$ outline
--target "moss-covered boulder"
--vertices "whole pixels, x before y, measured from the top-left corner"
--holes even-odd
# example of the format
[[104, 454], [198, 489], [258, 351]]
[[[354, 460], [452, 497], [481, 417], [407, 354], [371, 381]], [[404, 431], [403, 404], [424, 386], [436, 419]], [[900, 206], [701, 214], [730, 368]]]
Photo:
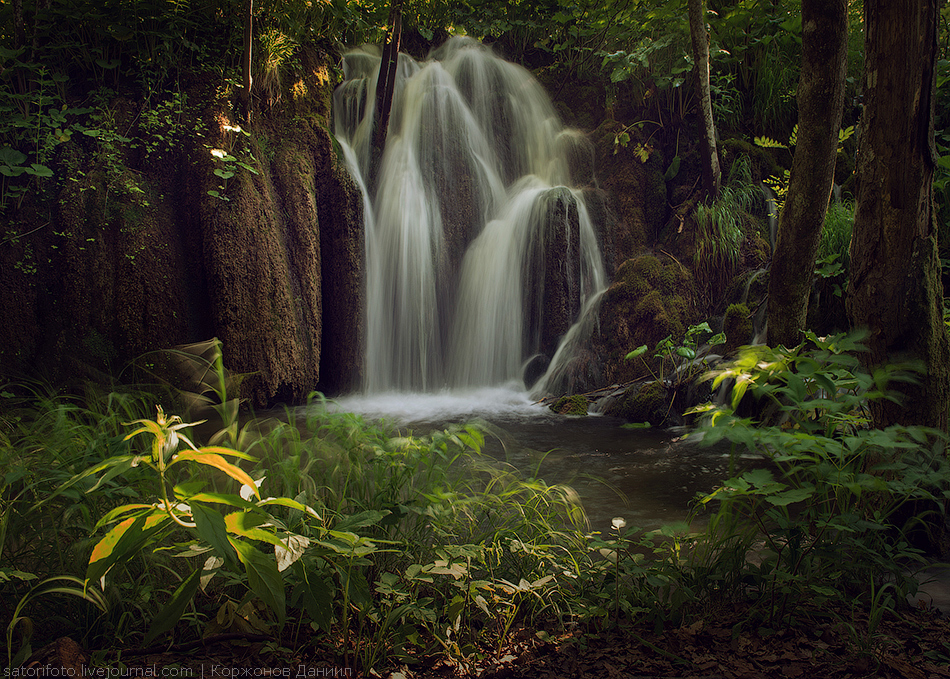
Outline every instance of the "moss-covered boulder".
[[668, 413], [670, 412], [669, 393], [668, 389], [659, 381], [652, 381], [632, 385], [622, 395], [611, 402], [605, 409], [605, 415], [623, 418], [631, 422], [647, 422], [654, 426], [663, 426], [666, 422]]
[[592, 342], [594, 352], [600, 357], [602, 366], [602, 386], [631, 381], [646, 376], [647, 371], [641, 361], [625, 361], [626, 354], [642, 344], [652, 347], [665, 337], [681, 338], [690, 322], [694, 306], [695, 293], [692, 275], [687, 269], [671, 258], [661, 259], [651, 254], [645, 254], [625, 261], [617, 271], [614, 281], [605, 293], [601, 305], [599, 325]]
[[577, 395], [564, 396], [556, 400], [549, 408], [554, 412], [562, 415], [585, 416], [588, 414], [589, 401], [584, 395], [576, 394]]
[[752, 314], [747, 305], [739, 303], [730, 305], [727, 309], [723, 318], [723, 331], [726, 336], [725, 353], [731, 353], [742, 345], [749, 344], [752, 340], [754, 331], [753, 326]]

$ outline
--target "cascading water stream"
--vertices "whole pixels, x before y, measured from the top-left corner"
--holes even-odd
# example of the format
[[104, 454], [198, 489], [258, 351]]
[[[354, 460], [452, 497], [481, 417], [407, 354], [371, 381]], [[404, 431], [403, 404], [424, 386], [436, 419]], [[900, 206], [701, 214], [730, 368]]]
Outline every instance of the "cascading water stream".
[[[438, 390], [522, 383], [526, 362], [539, 355], [547, 360], [566, 353], [557, 346], [607, 283], [596, 234], [578, 186], [571, 186], [571, 155], [582, 142], [579, 134], [563, 127], [545, 92], [525, 69], [502, 60], [473, 40], [455, 37], [421, 64], [401, 54], [386, 146], [374, 169], [371, 149], [376, 79], [381, 58], [366, 48], [349, 53], [344, 59], [345, 80], [335, 95], [335, 133], [344, 150], [349, 169], [364, 192], [367, 284], [365, 392]], [[560, 358], [551, 361], [549, 372], [557, 372]]]
[[[375, 160], [371, 144], [379, 54], [371, 49], [359, 49], [344, 57], [345, 81], [335, 93], [335, 129], [351, 173], [364, 192], [367, 287], [365, 383], [363, 393], [335, 400], [334, 408], [422, 428], [441, 428], [450, 421], [481, 419], [492, 433], [485, 451], [518, 467], [531, 467], [550, 483], [576, 483], [595, 527], [608, 531], [621, 499], [611, 488], [634, 500], [622, 514], [639, 526], [656, 527], [687, 515], [688, 498], [710, 487], [724, 461], [674, 451], [665, 432], [631, 432], [609, 417], [565, 418], [534, 402], [539, 396], [562, 391], [589, 358], [583, 348], [597, 322], [597, 306], [607, 283], [597, 232], [584, 202], [585, 189], [591, 185], [592, 150], [582, 134], [564, 128], [542, 88], [525, 69], [501, 60], [475, 41], [455, 37], [422, 63], [400, 54], [386, 148]], [[578, 469], [589, 475], [577, 480]]]

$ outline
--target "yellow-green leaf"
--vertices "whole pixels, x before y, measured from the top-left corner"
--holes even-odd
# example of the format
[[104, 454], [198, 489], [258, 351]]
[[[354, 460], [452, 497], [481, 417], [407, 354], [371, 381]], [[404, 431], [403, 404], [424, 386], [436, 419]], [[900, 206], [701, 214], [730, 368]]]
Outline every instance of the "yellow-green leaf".
[[178, 453], [173, 459], [171, 464], [183, 461], [192, 461], [219, 469], [243, 485], [250, 486], [257, 497], [260, 498], [259, 492], [252, 478], [240, 468], [224, 459], [221, 455], [215, 453], [203, 452], [209, 449], [202, 449], [198, 450], [186, 450]]
[[228, 532], [255, 540], [257, 540], [277, 546], [285, 547], [284, 543], [273, 533], [257, 528], [268, 519], [266, 517], [248, 512], [234, 512], [224, 517], [224, 521]]
[[128, 518], [118, 524], [104, 536], [94, 548], [90, 557], [86, 574], [86, 581], [96, 581], [106, 573], [114, 565], [127, 556], [141, 549], [149, 538], [156, 532], [169, 517], [164, 511], [156, 510], [155, 513]]

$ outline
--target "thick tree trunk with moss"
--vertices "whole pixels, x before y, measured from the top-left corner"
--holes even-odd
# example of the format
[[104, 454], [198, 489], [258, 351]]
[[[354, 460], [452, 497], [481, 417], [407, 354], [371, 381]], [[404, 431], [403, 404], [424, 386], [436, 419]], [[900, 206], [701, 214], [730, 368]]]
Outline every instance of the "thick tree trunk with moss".
[[699, 113], [701, 120], [702, 133], [700, 138], [703, 161], [702, 165], [704, 190], [707, 200], [714, 200], [718, 195], [721, 183], [721, 172], [716, 142], [716, 134], [711, 105], [711, 95], [709, 79], [709, 40], [705, 25], [705, 0], [689, 0], [688, 6], [690, 30], [695, 67], [695, 84], [700, 106]]
[[937, 37], [937, 0], [865, 0], [865, 105], [859, 142], [857, 203], [851, 249], [851, 267], [848, 308], [853, 325], [870, 329], [869, 352], [862, 358], [871, 366], [907, 360], [922, 360], [928, 371], [921, 384], [906, 389], [903, 405], [885, 402], [872, 406], [875, 425], [883, 427], [894, 423], [931, 425], [946, 430], [950, 379], [950, 345], [942, 316], [943, 292], [936, 241], [932, 185], [936, 157], [933, 141], [933, 93]]
[[806, 321], [808, 301], [813, 281], [815, 259], [834, 179], [834, 171], [843, 106], [847, 62], [848, 0], [802, 0], [802, 66], [798, 92], [798, 133], [786, 201], [780, 216], [777, 242], [772, 261], [768, 306], [768, 341], [773, 345], [795, 346], [800, 342]]

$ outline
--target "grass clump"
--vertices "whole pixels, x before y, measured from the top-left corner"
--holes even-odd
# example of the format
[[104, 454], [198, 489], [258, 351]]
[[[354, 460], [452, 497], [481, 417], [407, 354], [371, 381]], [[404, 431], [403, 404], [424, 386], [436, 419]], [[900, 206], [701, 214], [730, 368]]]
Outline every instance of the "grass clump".
[[742, 221], [743, 215], [751, 211], [760, 193], [751, 180], [750, 160], [745, 156], [740, 156], [733, 164], [726, 184], [722, 189], [718, 198], [709, 205], [697, 205], [694, 217], [697, 228], [695, 241], [694, 266], [698, 278], [708, 282], [711, 299], [717, 298], [727, 287], [740, 261], [742, 244], [745, 238]]

